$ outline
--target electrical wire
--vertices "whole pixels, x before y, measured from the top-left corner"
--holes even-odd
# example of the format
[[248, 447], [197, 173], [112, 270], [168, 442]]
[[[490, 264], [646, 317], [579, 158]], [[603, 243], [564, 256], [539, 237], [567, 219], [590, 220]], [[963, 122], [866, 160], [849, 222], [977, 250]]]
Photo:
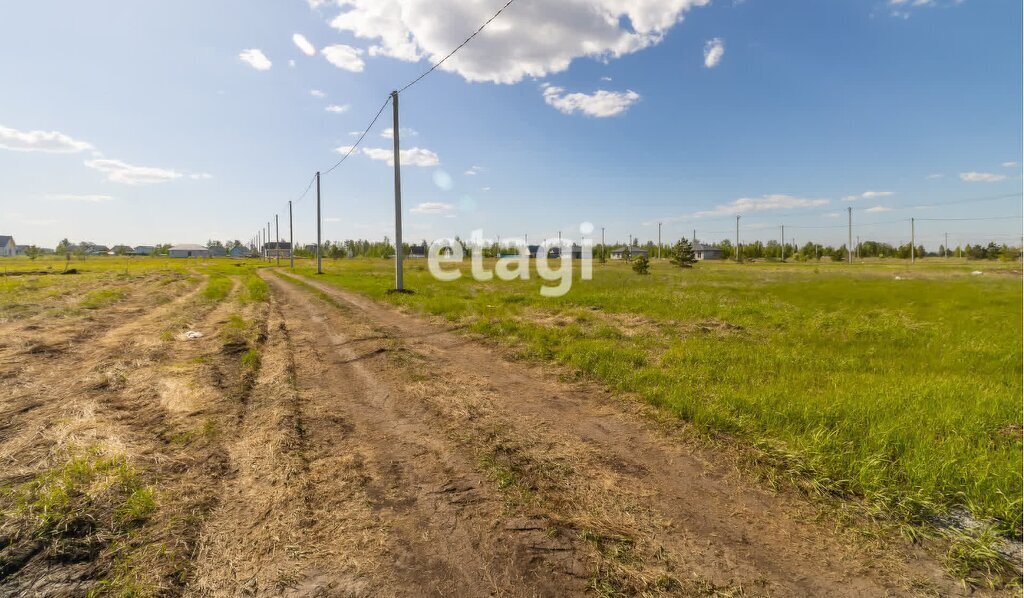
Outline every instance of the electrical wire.
[[473, 33], [447, 55], [426, 71], [397, 91], [401, 93], [411, 87], [430, 74], [465, 46], [480, 33], [506, 9], [516, 0], [508, 0], [499, 10], [486, 21]]
[[348, 151], [339, 161], [329, 168], [321, 173], [321, 176], [328, 174], [334, 170], [344, 162], [356, 149], [377, 121], [390, 101], [391, 101], [391, 96], [389, 95], [380, 108], [370, 123], [362, 133], [354, 144], [350, 146]]

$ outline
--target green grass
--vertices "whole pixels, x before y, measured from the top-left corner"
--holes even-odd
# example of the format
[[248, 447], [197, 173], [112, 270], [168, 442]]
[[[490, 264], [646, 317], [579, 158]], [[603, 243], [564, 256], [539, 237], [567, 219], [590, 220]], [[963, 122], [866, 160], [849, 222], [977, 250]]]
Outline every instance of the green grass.
[[98, 309], [112, 305], [124, 299], [127, 293], [124, 289], [118, 288], [104, 288], [88, 292], [79, 303], [79, 307], [86, 309]]
[[[419, 311], [457, 321], [510, 346], [521, 358], [560, 363], [618, 390], [631, 392], [709, 433], [740, 438], [775, 472], [825, 494], [858, 499], [872, 514], [912, 524], [925, 522], [955, 507], [965, 507], [975, 518], [991, 521], [999, 533], [1021, 537], [1021, 393], [1022, 298], [1019, 265], [934, 259], [913, 266], [898, 260], [861, 265], [829, 264], [703, 264], [686, 271], [662, 262], [652, 263], [650, 276], [638, 276], [625, 264], [595, 264], [595, 280], [577, 281], [569, 295], [551, 300], [538, 295], [540, 280], [478, 283], [465, 275], [453, 284], [433, 280], [422, 262], [407, 262], [406, 283], [416, 294], [391, 294], [393, 262], [384, 260], [329, 260], [321, 280]], [[309, 267], [301, 267], [299, 273], [315, 276]]]
[[219, 273], [215, 273], [210, 275], [202, 292], [204, 299], [209, 302], [219, 302], [226, 298], [230, 293], [234, 285], [232, 279], [225, 275]]

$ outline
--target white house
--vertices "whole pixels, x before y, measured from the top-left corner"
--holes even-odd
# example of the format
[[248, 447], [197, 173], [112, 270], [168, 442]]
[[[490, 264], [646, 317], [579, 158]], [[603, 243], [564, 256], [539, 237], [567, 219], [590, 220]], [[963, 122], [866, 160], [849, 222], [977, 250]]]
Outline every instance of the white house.
[[172, 246], [169, 250], [169, 256], [173, 258], [208, 257], [210, 256], [210, 252], [208, 248], [204, 246], [196, 244], [183, 244]]
[[[639, 256], [649, 257], [647, 249], [635, 246], [629, 248], [629, 255], [631, 259], [641, 257]], [[620, 260], [625, 258], [625, 248], [618, 248], [611, 251], [610, 254], [611, 259], [615, 259]]]
[[16, 245], [13, 236], [5, 235], [0, 235], [0, 257], [13, 257], [16, 253]]

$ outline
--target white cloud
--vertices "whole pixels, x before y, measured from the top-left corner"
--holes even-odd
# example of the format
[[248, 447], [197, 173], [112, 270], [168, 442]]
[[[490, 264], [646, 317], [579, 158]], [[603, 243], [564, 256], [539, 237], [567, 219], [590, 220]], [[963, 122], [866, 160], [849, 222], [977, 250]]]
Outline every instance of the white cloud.
[[739, 198], [729, 203], [720, 205], [711, 210], [695, 212], [694, 217], [720, 216], [734, 215], [771, 210], [785, 210], [823, 206], [829, 203], [830, 199], [813, 199], [801, 198], [783, 194], [771, 194], [753, 198]]
[[213, 178], [213, 175], [206, 173], [194, 173], [187, 176], [193, 180], [208, 180]]
[[[434, 152], [430, 150], [415, 147], [410, 149], [400, 150], [400, 156], [402, 165], [408, 165], [424, 167], [435, 166], [440, 163], [438, 155]], [[389, 149], [375, 148], [364, 148], [362, 152], [373, 160], [384, 161], [393, 166], [393, 150]]]
[[453, 204], [437, 202], [423, 202], [410, 209], [410, 213], [431, 214], [443, 214], [452, 212], [455, 206]]
[[705, 67], [710, 69], [715, 67], [720, 63], [725, 51], [724, 41], [720, 38], [715, 38], [706, 42], [704, 49], [704, 61]]
[[931, 180], [935, 180], [944, 178], [945, 175], [940, 173], [934, 173], [926, 176], [926, 179]]
[[601, 118], [615, 116], [625, 111], [640, 99], [640, 95], [633, 91], [619, 92], [599, 90], [592, 94], [576, 93], [566, 93], [563, 88], [543, 83], [542, 88], [545, 102], [565, 114], [580, 112], [589, 116]]
[[109, 181], [132, 185], [159, 183], [181, 178], [183, 174], [173, 170], [151, 167], [134, 166], [118, 160], [106, 159], [96, 159], [83, 162], [87, 167], [97, 170], [107, 175]]
[[862, 199], [875, 199], [883, 197], [888, 197], [894, 195], [895, 193], [891, 191], [867, 191], [858, 195], [852, 195], [842, 198], [842, 200], [850, 202]]
[[[439, 69], [457, 73], [467, 80], [511, 84], [528, 77], [542, 77], [567, 70], [574, 59], [584, 57], [606, 60], [633, 53], [661, 42], [668, 30], [682, 20], [684, 13], [694, 7], [707, 4], [709, 0], [564, 0], [557, 3], [531, 2], [512, 5], [491, 23], [469, 44], [443, 64]], [[492, 16], [496, 7], [495, 2], [468, 2], [460, 0], [346, 0], [338, 3], [342, 10], [330, 23], [335, 28], [375, 42], [368, 49], [369, 56], [386, 56], [407, 61], [418, 61], [424, 58], [437, 62], [463, 41], [467, 35]]]
[[255, 69], [261, 71], [269, 70], [272, 66], [272, 62], [268, 59], [260, 49], [246, 49], [239, 53], [239, 58]]
[[984, 182], [988, 183], [1001, 181], [1006, 179], [1005, 175], [991, 173], [977, 172], [966, 172], [960, 173], [959, 178], [965, 182]]
[[[418, 132], [411, 128], [400, 127], [400, 137], [405, 137], [418, 136]], [[393, 139], [393, 127], [388, 127], [381, 132], [381, 137], [388, 139]]]
[[316, 89], [311, 89], [310, 92], [310, 96], [318, 98], [322, 98], [326, 97], [326, 93], [320, 90]]
[[62, 133], [55, 131], [21, 131], [0, 125], [0, 148], [16, 151], [30, 152], [35, 151], [51, 153], [75, 153], [92, 149], [92, 145], [86, 142], [76, 140]]
[[348, 105], [336, 105], [332, 104], [325, 107], [325, 111], [333, 113], [343, 113], [349, 110], [350, 106]]
[[1018, 167], [1018, 162], [1014, 161], [1008, 161], [1002, 163], [1001, 166], [1005, 168], [1014, 168]]
[[364, 61], [360, 57], [363, 53], [362, 49], [342, 44], [336, 44], [324, 48], [320, 51], [330, 63], [339, 68], [353, 72], [362, 72], [365, 65]]
[[305, 36], [299, 33], [295, 33], [292, 38], [293, 42], [298, 48], [302, 52], [306, 55], [311, 57], [316, 55], [316, 48], [308, 40]]
[[872, 207], [865, 210], [865, 212], [870, 213], [879, 213], [892, 211], [892, 208], [887, 207], [878, 205]]
[[61, 201], [71, 201], [91, 203], [98, 203], [112, 201], [114, 198], [108, 195], [90, 194], [52, 194], [47, 195], [47, 199]]
[[474, 176], [479, 173], [484, 171], [484, 167], [473, 165], [468, 170], [464, 172], [464, 175], [469, 176]]
[[336, 148], [335, 147], [335, 151], [340, 154], [345, 155], [352, 151], [354, 148], [354, 146], [348, 145], [344, 145]]
[[613, 80], [612, 77], [608, 76], [602, 76], [600, 79], [601, 81], [606, 82], [610, 82]]
[[296, 63], [294, 59], [289, 59], [288, 63], [289, 67], [294, 68], [296, 65]]

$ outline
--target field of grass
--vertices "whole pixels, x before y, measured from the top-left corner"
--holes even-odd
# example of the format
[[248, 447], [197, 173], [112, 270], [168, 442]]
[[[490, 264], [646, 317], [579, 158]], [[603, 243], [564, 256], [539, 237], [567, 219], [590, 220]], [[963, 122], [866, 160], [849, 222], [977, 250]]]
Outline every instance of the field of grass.
[[[415, 294], [387, 294], [394, 282], [392, 260], [325, 260], [324, 281], [424, 313], [444, 317], [508, 345], [523, 359], [557, 362], [618, 390], [631, 392], [713, 436], [736, 437], [771, 465], [769, 469], [826, 494], [855, 499], [874, 515], [916, 525], [960, 509], [1004, 535], [1021, 537], [1022, 297], [1020, 265], [934, 259], [911, 265], [898, 260], [868, 264], [757, 264], [705, 263], [684, 271], [665, 262], [653, 263], [650, 276], [638, 276], [625, 264], [596, 264], [593, 281], [577, 281], [568, 295], [554, 299], [539, 296], [540, 280], [478, 283], [469, 277], [468, 262], [459, 282], [434, 281], [423, 262], [407, 262], [406, 284]], [[298, 272], [312, 276], [314, 271], [303, 264]]]

